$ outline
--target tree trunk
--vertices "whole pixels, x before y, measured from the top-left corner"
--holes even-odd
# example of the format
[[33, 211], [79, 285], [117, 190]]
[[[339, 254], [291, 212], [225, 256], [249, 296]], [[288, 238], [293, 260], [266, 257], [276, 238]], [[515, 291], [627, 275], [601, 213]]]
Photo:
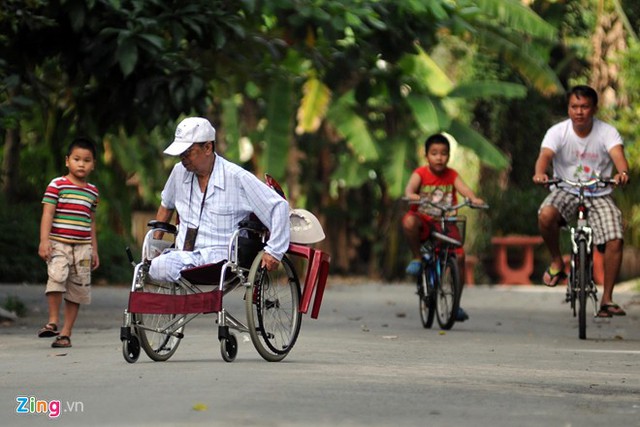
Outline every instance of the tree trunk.
[[590, 84], [600, 95], [602, 107], [616, 107], [628, 105], [628, 101], [620, 91], [621, 86], [619, 65], [618, 61], [621, 53], [627, 50], [623, 20], [614, 12], [602, 7], [598, 15], [598, 21], [593, 35], [591, 39], [593, 50], [591, 61], [591, 75]]
[[19, 165], [20, 139], [19, 128], [14, 128], [12, 129], [7, 129], [5, 134], [4, 155], [2, 164], [1, 179], [2, 191], [7, 201], [11, 202], [18, 200]]

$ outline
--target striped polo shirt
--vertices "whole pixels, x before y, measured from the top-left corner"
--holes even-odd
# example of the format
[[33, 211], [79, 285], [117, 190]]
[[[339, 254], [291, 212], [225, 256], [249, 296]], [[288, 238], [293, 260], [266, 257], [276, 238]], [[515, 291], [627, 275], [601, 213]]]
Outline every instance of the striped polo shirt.
[[88, 183], [82, 188], [65, 177], [59, 177], [52, 180], [46, 190], [42, 202], [52, 204], [56, 207], [49, 239], [61, 242], [75, 244], [91, 244], [91, 226], [92, 214], [96, 209], [98, 201], [98, 189], [93, 185]]

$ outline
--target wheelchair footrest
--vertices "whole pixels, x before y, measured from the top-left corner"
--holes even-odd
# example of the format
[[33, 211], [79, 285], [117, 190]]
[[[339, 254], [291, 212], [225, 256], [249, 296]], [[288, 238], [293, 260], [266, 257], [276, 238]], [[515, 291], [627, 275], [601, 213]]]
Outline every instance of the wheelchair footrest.
[[130, 292], [128, 312], [131, 313], [154, 314], [182, 314], [211, 313], [220, 311], [222, 308], [222, 293], [218, 288], [212, 291], [186, 295], [176, 295], [148, 292]]

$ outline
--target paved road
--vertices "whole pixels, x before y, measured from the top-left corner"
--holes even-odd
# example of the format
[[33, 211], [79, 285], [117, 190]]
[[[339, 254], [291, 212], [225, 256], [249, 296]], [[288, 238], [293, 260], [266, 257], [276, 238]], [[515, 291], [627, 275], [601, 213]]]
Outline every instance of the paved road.
[[[231, 364], [222, 361], [211, 314], [192, 321], [176, 354], [167, 363], [152, 362], [143, 354], [135, 365], [122, 359], [119, 329], [128, 294], [127, 288], [94, 287], [94, 304], [81, 311], [73, 339], [74, 347], [63, 351], [50, 348], [50, 339], [36, 339], [35, 332], [45, 319], [45, 301], [38, 286], [0, 285], [0, 302], [8, 295], [17, 296], [30, 307], [30, 315], [14, 325], [0, 327], [0, 424], [8, 426], [35, 426], [63, 422], [65, 426], [108, 425], [156, 426], [195, 425], [254, 426], [567, 426], [640, 425], [640, 297], [627, 291], [615, 294], [630, 315], [589, 324], [587, 341], [577, 339], [577, 322], [562, 302], [562, 290], [526, 286], [500, 287], [478, 286], [466, 289], [463, 304], [472, 318], [446, 332], [422, 329], [418, 318], [417, 299], [410, 284], [386, 285], [372, 283], [329, 286], [319, 319], [304, 318], [302, 333], [292, 353], [280, 364], [263, 361], [249, 342], [241, 340], [237, 360]], [[19, 397], [49, 402], [60, 401], [60, 417], [54, 421], [44, 413], [16, 414]]]

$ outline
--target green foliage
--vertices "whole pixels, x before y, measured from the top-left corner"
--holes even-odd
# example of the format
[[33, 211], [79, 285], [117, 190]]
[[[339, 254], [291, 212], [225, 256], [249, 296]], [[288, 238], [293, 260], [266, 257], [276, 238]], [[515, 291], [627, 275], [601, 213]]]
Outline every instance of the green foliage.
[[[16, 204], [10, 204], [0, 201], [0, 254], [0, 275], [2, 282], [11, 283], [44, 283], [47, 279], [46, 263], [38, 256], [39, 238], [39, 230], [42, 208], [40, 203]], [[98, 231], [98, 239], [99, 255], [101, 264], [99, 268], [92, 273], [93, 282], [100, 281], [106, 281], [110, 283], [126, 283], [130, 281], [132, 270], [126, 255], [125, 248], [128, 244], [125, 238], [116, 234], [108, 228]], [[132, 248], [134, 254], [139, 253], [138, 248]]]
[[131, 281], [133, 270], [126, 253], [126, 248], [130, 247], [136, 262], [139, 262], [140, 249], [131, 243], [125, 238], [109, 229], [99, 231], [98, 240], [100, 267], [92, 272], [92, 283], [97, 284], [102, 282], [106, 282], [112, 284], [125, 284]]
[[[7, 14], [0, 13], [0, 122], [22, 130], [21, 181], [31, 188], [28, 199], [35, 199], [48, 179], [64, 171], [62, 153], [67, 141], [76, 134], [88, 134], [99, 142], [99, 165], [92, 180], [99, 186], [102, 198], [98, 218], [102, 266], [95, 277], [120, 275], [113, 268], [120, 264], [118, 236], [127, 236], [132, 208], [156, 206], [165, 176], [177, 159], [161, 159], [161, 151], [170, 140], [175, 124], [184, 114], [210, 116], [232, 158], [240, 159], [239, 141], [253, 140], [256, 148], [252, 159], [242, 159], [255, 170], [262, 168], [279, 178], [284, 178], [288, 161], [301, 159], [300, 176], [286, 177], [301, 186], [304, 201], [325, 211], [329, 226], [349, 224], [347, 242], [373, 239], [373, 257], [382, 253], [378, 231], [391, 229], [390, 199], [398, 196], [415, 161], [416, 148], [429, 132], [448, 130], [463, 144], [475, 149], [484, 162], [503, 169], [508, 163], [505, 146], [492, 146], [497, 131], [484, 123], [471, 125], [473, 108], [480, 104], [523, 95], [525, 83], [548, 93], [562, 91], [549, 64], [549, 53], [556, 36], [554, 29], [518, 0], [403, 0], [245, 0], [241, 1], [211, 0], [178, 1], [136, 0], [109, 1], [79, 0], [27, 1], [7, 0]], [[505, 64], [513, 73], [472, 78], [465, 67], [476, 59], [477, 50], [489, 61]], [[431, 55], [435, 47], [454, 37], [470, 53], [444, 64]], [[311, 108], [301, 95], [310, 76], [319, 79], [324, 97]], [[306, 127], [316, 133], [295, 134], [296, 109], [303, 109]], [[367, 199], [354, 210], [351, 195], [367, 193]]]
[[2, 303], [2, 307], [6, 310], [13, 313], [19, 317], [26, 317], [28, 310], [26, 305], [18, 296], [8, 295]]
[[42, 209], [40, 203], [20, 204], [13, 204], [7, 203], [0, 197], [0, 254], [0, 277], [2, 282], [20, 283], [25, 282], [30, 283], [45, 282], [47, 277], [46, 264], [38, 255], [39, 239], [39, 227]]
[[538, 235], [537, 212], [540, 204], [547, 193], [543, 188], [537, 187], [533, 186], [517, 191], [513, 189], [506, 191], [494, 186], [488, 186], [482, 187], [482, 194], [485, 195], [485, 200], [491, 207], [491, 211], [489, 215], [491, 219], [491, 228], [495, 235], [524, 234], [525, 235]]

